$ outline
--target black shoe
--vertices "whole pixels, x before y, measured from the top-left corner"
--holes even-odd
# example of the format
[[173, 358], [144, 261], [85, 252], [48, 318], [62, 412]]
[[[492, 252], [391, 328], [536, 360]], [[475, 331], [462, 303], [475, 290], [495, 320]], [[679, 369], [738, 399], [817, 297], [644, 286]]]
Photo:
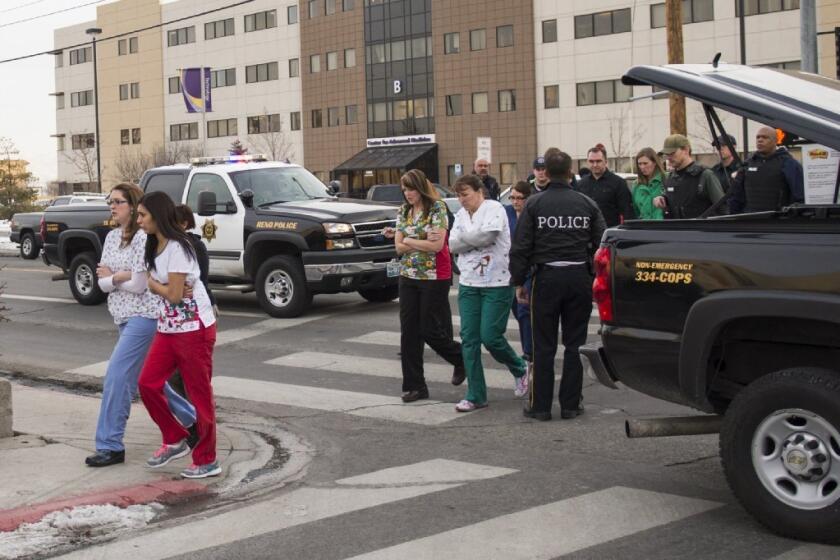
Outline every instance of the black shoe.
[[577, 409], [573, 409], [561, 410], [561, 419], [573, 419], [579, 416], [584, 414], [585, 410], [582, 404], [580, 404]]
[[428, 388], [422, 388], [424, 389], [409, 391], [403, 394], [401, 398], [404, 403], [408, 403], [423, 399], [428, 399], [429, 397]]
[[198, 442], [200, 438], [198, 433], [196, 424], [194, 422], [188, 429], [189, 434], [187, 438], [187, 445], [191, 448], [189, 449], [194, 449]]
[[465, 369], [463, 365], [459, 366], [455, 366], [452, 376], [451, 381], [452, 385], [457, 386], [461, 385], [466, 379], [466, 374]]
[[523, 410], [523, 416], [541, 421], [549, 421], [553, 418], [550, 412], [541, 412], [532, 410], [530, 407], [525, 407]]
[[86, 465], [93, 467], [102, 467], [125, 462], [125, 451], [116, 451], [104, 450], [102, 451], [98, 451], [93, 455], [87, 457], [85, 461]]

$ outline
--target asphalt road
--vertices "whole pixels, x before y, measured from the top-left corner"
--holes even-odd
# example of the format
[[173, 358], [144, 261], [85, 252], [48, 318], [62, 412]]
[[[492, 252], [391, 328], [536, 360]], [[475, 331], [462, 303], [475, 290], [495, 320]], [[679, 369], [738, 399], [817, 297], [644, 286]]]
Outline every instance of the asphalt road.
[[[260, 311], [253, 294], [220, 294], [219, 344], [215, 353], [214, 384], [220, 407], [258, 413], [303, 438], [315, 452], [304, 479], [261, 501], [247, 502], [218, 518], [198, 519], [84, 552], [85, 558], [110, 557], [143, 548], [145, 558], [326, 558], [526, 558], [765, 559], [840, 558], [840, 551], [776, 537], [752, 520], [733, 499], [725, 482], [717, 454], [717, 436], [627, 440], [622, 429], [624, 418], [685, 414], [691, 411], [626, 390], [610, 391], [587, 378], [585, 389], [586, 415], [573, 421], [534, 422], [521, 417], [522, 401], [514, 398], [512, 377], [501, 371], [489, 371], [490, 407], [468, 415], [455, 415], [453, 407], [465, 390], [448, 385], [449, 367], [427, 350], [431, 400], [416, 406], [392, 405], [400, 393], [398, 303], [370, 304], [354, 294], [316, 297], [312, 311], [298, 321], [271, 320]], [[36, 261], [0, 258], [7, 322], [0, 324], [0, 370], [50, 374], [72, 371], [79, 375], [100, 375], [115, 340], [115, 330], [105, 306], [83, 307], [73, 301], [66, 283], [49, 279], [57, 272]], [[485, 368], [501, 370], [487, 355]], [[518, 340], [515, 329], [507, 337]]]

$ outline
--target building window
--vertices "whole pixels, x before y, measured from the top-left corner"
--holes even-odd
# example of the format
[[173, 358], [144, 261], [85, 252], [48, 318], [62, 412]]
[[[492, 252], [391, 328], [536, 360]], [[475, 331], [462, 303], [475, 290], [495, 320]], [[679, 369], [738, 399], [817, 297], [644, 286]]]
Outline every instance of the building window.
[[119, 87], [119, 99], [122, 100], [127, 100], [129, 97], [129, 85], [127, 84], [120, 84]]
[[72, 150], [81, 150], [87, 148], [91, 148], [95, 147], [95, 138], [93, 133], [84, 134], [72, 135], [71, 140]]
[[[800, 0], [745, 0], [745, 16], [749, 16], [767, 13], [792, 10], [796, 10], [800, 8]], [[735, 0], [736, 17], [740, 16], [739, 0]]]
[[322, 110], [316, 109], [311, 111], [311, 128], [322, 128]]
[[249, 117], [247, 118], [248, 126], [248, 134], [261, 134], [281, 131], [281, 122], [279, 114], [272, 114]]
[[71, 93], [71, 107], [87, 106], [93, 104], [93, 90], [85, 90], [87, 91], [75, 92]]
[[140, 97], [140, 92], [139, 85], [138, 81], [130, 84], [130, 95], [132, 99], [136, 99]]
[[121, 145], [129, 145], [130, 143], [130, 129], [121, 129], [120, 134], [120, 141]]
[[246, 83], [252, 83], [275, 80], [279, 79], [278, 72], [278, 62], [269, 62], [271, 63], [255, 64], [257, 65], [246, 66]]
[[276, 10], [269, 10], [266, 11], [250, 14], [244, 16], [245, 32], [251, 32], [277, 27], [276, 16]]
[[339, 107], [329, 107], [327, 110], [327, 126], [332, 127], [339, 126], [340, 123], [339, 118]]
[[583, 15], [575, 17], [575, 39], [606, 35], [627, 32], [631, 31], [631, 10], [627, 8], [625, 9], [615, 10]]
[[444, 34], [444, 54], [458, 54], [460, 51], [460, 33], [456, 32]]
[[316, 73], [320, 72], [320, 57], [319, 53], [314, 55], [310, 55], [310, 73]]
[[129, 52], [130, 54], [134, 54], [138, 52], [139, 50], [139, 38], [137, 37], [132, 37], [130, 38], [129, 39]]
[[344, 49], [344, 68], [351, 68], [356, 66], [356, 57], [354, 48]]
[[176, 94], [181, 93], [181, 88], [180, 77], [172, 77], [168, 78], [168, 90], [170, 94]]
[[65, 105], [65, 97], [63, 93], [62, 93], [55, 95], [56, 99], [56, 109], [59, 110], [64, 109]]
[[327, 71], [337, 70], [338, 66], [338, 55], [337, 51], [327, 52], [326, 57]]
[[500, 169], [501, 175], [500, 180], [501, 184], [507, 185], [515, 183], [519, 177], [516, 163], [500, 163]]
[[131, 131], [132, 140], [132, 144], [140, 144], [141, 142], [141, 129], [139, 128], [132, 128]]
[[70, 51], [70, 65], [80, 64], [90, 62], [92, 59], [92, 47], [85, 47], [83, 48], [75, 49]]
[[542, 43], [550, 43], [557, 42], [557, 22], [556, 18], [551, 20], [547, 20], [542, 22]]
[[349, 105], [345, 107], [345, 124], [350, 125], [354, 124], [358, 124], [358, 105]]
[[555, 108], [559, 108], [559, 86], [557, 85], [544, 86], [544, 108], [548, 109]]
[[229, 136], [236, 136], [238, 132], [237, 118], [231, 118], [229, 119], [213, 120], [207, 122], [207, 138], [213, 138]]
[[57, 52], [59, 53], [55, 53], [55, 68], [60, 68], [64, 66], [63, 61], [63, 52]]
[[290, 130], [295, 131], [301, 130], [301, 116], [300, 112], [290, 112]]
[[289, 59], [289, 77], [299, 77], [300, 75], [299, 62], [299, 58]]
[[309, 19], [313, 19], [317, 16], [318, 10], [317, 5], [317, 1], [315, 0], [310, 0], [308, 3], [308, 9]]
[[[713, 0], [682, 0], [682, 20], [684, 24], [695, 23], [714, 20], [714, 4]], [[665, 7], [664, 3], [650, 5], [651, 28], [661, 28], [666, 26]]]
[[298, 24], [298, 5], [287, 6], [287, 21], [289, 25]]
[[220, 20], [213, 22], [205, 23], [205, 40], [209, 40], [234, 35], [234, 18], [227, 18], [229, 19]]
[[168, 45], [170, 47], [183, 44], [194, 43], [195, 41], [195, 27], [192, 26], [167, 31]]
[[483, 29], [470, 30], [470, 47], [471, 51], [475, 51], [482, 50], [486, 48], [486, 31], [487, 30]]
[[336, 10], [336, 0], [325, 0], [325, 15], [331, 15], [335, 14]]
[[119, 40], [118, 41], [118, 56], [128, 55], [128, 43], [127, 39], [121, 39]]
[[577, 84], [577, 106], [584, 106], [598, 104], [606, 104], [620, 102], [628, 102], [632, 94], [632, 87], [624, 85], [620, 80], [607, 80], [603, 81], [581, 83]]
[[228, 69], [224, 69], [213, 71], [211, 71], [210, 78], [210, 87], [215, 88], [232, 86], [236, 85], [236, 73], [235, 68], [230, 68]]
[[773, 63], [763, 64], [758, 66], [778, 69], [787, 70], [801, 70], [801, 63], [800, 59], [795, 61], [788, 61]]
[[513, 47], [514, 43], [514, 32], [513, 25], [506, 25], [496, 27], [496, 44], [497, 48]]
[[516, 110], [516, 103], [515, 90], [498, 90], [498, 112], [511, 112]]
[[176, 124], [170, 125], [170, 141], [176, 141], [191, 140], [198, 139], [198, 123], [186, 123], [182, 124]]
[[483, 113], [488, 113], [488, 96], [486, 92], [472, 93], [472, 114]]
[[446, 105], [446, 116], [455, 116], [463, 114], [462, 103], [462, 94], [455, 94], [453, 95], [447, 95], [445, 99]]
[[355, 6], [355, 0], [342, 0], [342, 10], [345, 12], [353, 10]]

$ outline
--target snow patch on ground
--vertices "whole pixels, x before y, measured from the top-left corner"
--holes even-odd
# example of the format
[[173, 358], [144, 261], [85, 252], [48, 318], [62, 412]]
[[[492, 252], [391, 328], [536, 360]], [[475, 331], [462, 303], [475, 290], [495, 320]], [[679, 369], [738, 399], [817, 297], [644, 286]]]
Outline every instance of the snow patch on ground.
[[9, 220], [0, 220], [0, 255], [17, 255], [19, 252], [18, 244], [10, 242], [9, 238], [10, 232], [10, 225]]
[[144, 527], [154, 519], [164, 508], [161, 504], [153, 503], [148, 505], [133, 505], [126, 508], [121, 508], [111, 505], [82, 506], [50, 513], [36, 523], [25, 524], [12, 532], [0, 532], [0, 559], [7, 560], [22, 558], [49, 552], [55, 553], [57, 548], [65, 548], [92, 544], [112, 539], [121, 532]]

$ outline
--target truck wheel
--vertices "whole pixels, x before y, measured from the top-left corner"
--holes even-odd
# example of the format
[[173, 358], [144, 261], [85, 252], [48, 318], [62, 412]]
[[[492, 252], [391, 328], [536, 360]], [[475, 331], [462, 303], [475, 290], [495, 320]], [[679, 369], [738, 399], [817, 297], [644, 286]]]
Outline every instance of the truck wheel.
[[259, 267], [256, 277], [256, 289], [258, 300], [264, 311], [273, 317], [282, 318], [297, 317], [303, 313], [311, 301], [311, 297], [300, 261], [293, 256], [274, 256], [267, 260]]
[[365, 299], [370, 302], [389, 302], [399, 297], [399, 285], [394, 285], [392, 286], [388, 286], [376, 289], [362, 289], [357, 292]]
[[69, 280], [71, 292], [76, 300], [83, 305], [97, 305], [103, 302], [108, 297], [100, 289], [97, 282], [96, 273], [96, 267], [97, 261], [94, 253], [90, 252], [84, 252], [77, 255], [72, 259], [69, 270]]
[[840, 373], [820, 368], [792, 368], [769, 374], [751, 383], [736, 396], [726, 413], [720, 437], [720, 451], [726, 477], [734, 493], [748, 512], [773, 531], [790, 538], [836, 544], [840, 544], [840, 411]]
[[39, 249], [33, 233], [26, 233], [21, 236], [20, 243], [20, 257], [29, 261], [38, 257]]

